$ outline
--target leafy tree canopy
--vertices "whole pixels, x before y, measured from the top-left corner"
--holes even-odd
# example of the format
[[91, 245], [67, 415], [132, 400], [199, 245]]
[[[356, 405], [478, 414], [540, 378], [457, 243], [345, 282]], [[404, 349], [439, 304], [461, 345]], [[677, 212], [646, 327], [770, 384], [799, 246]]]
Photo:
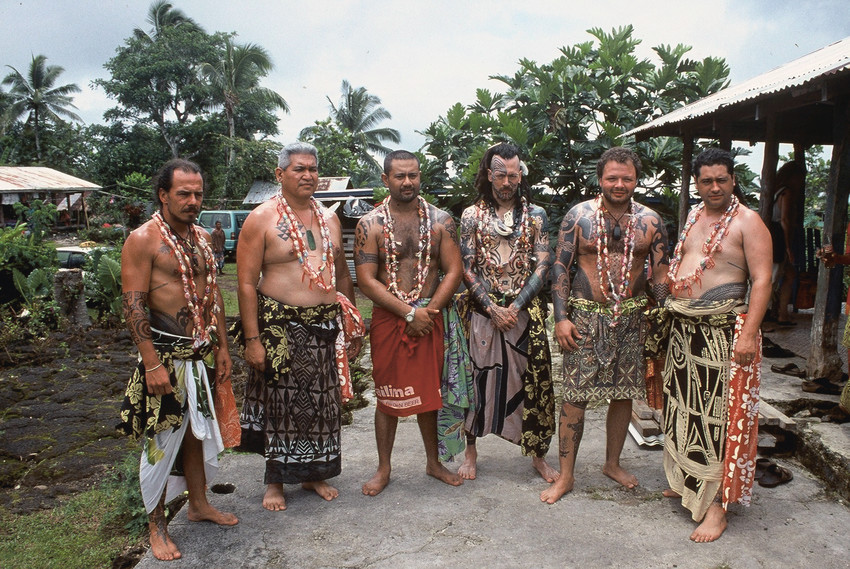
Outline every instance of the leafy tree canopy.
[[717, 91], [728, 84], [729, 69], [724, 60], [710, 57], [697, 61], [685, 58], [691, 47], [659, 45], [653, 48], [655, 59], [639, 58], [635, 52], [640, 40], [634, 38], [632, 25], [608, 32], [598, 28], [588, 30], [593, 40], [562, 48], [560, 56], [545, 64], [522, 58], [514, 75], [499, 75], [491, 77], [504, 85], [505, 91], [501, 94], [478, 88], [475, 101], [467, 105], [457, 103], [424, 130], [426, 141], [422, 151], [429, 157], [423, 172], [439, 187], [453, 188], [452, 201], [469, 203], [475, 194], [472, 185], [479, 161], [487, 147], [498, 141], [509, 141], [521, 146], [528, 165], [529, 183], [548, 186], [553, 191], [534, 198], [552, 207], [554, 222], [566, 208], [589, 195], [597, 185], [595, 163], [604, 150], [615, 145], [627, 145], [636, 149], [644, 164], [643, 186], [652, 194], [678, 191], [681, 171], [682, 142], [672, 138], [655, 138], [637, 144], [624, 133], [674, 109]]

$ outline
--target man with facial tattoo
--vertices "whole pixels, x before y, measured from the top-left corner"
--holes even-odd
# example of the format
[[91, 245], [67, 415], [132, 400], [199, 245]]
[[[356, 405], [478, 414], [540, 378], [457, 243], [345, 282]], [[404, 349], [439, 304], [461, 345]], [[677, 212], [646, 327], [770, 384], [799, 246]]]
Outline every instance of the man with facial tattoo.
[[502, 142], [488, 149], [481, 160], [475, 183], [479, 193], [476, 203], [463, 212], [461, 223], [461, 250], [467, 294], [470, 356], [474, 365], [475, 406], [468, 411], [466, 420], [467, 444], [464, 460], [458, 472], [463, 479], [475, 479], [477, 475], [477, 438], [492, 433], [521, 446], [522, 455], [531, 456], [533, 466], [547, 482], [555, 482], [559, 473], [544, 460], [554, 433], [554, 402], [549, 345], [545, 330], [546, 304], [539, 296], [548, 274], [550, 259], [547, 216], [543, 209], [530, 203], [517, 146]]

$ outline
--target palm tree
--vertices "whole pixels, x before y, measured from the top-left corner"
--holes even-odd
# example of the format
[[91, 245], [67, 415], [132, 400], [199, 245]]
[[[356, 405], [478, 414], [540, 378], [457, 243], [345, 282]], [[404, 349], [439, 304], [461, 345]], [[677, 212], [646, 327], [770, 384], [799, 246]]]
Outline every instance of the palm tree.
[[8, 104], [2, 117], [4, 125], [12, 123], [27, 114], [27, 122], [31, 123], [35, 138], [37, 159], [41, 161], [42, 156], [40, 134], [40, 127], [46, 119], [62, 123], [60, 115], [82, 123], [82, 119], [68, 108], [74, 108], [70, 94], [80, 92], [80, 88], [75, 84], [69, 84], [58, 87], [54, 87], [59, 75], [65, 70], [60, 66], [46, 65], [46, 55], [33, 56], [27, 78], [13, 67], [8, 66], [13, 72], [6, 76], [1, 84], [11, 86], [6, 98]]
[[373, 165], [380, 171], [380, 167], [369, 152], [385, 157], [391, 150], [382, 144], [387, 141], [396, 143], [400, 143], [400, 135], [397, 130], [390, 128], [377, 128], [378, 123], [392, 118], [390, 112], [381, 106], [381, 100], [378, 96], [368, 93], [365, 87], [353, 88], [347, 80], [343, 80], [341, 86], [342, 96], [337, 107], [328, 97], [331, 108], [331, 117], [337, 125], [347, 130], [353, 134], [358, 142], [357, 147], [352, 149], [365, 164]]
[[[264, 48], [254, 44], [234, 45], [230, 38], [226, 38], [224, 56], [216, 63], [204, 63], [201, 67], [201, 72], [207, 79], [216, 93], [222, 97], [224, 110], [228, 125], [228, 134], [231, 139], [235, 138], [235, 111], [240, 102], [250, 95], [271, 106], [289, 113], [289, 105], [276, 91], [259, 86], [259, 79], [269, 73], [273, 68], [270, 56]], [[231, 146], [228, 161], [228, 167], [235, 161], [236, 152], [235, 147]]]
[[203, 31], [201, 27], [181, 10], [173, 7], [171, 3], [166, 0], [156, 0], [149, 8], [146, 20], [153, 27], [147, 32], [138, 28], [134, 29], [133, 34], [137, 39], [146, 40], [151, 43], [156, 42], [162, 30], [167, 27], [185, 26], [199, 31]]

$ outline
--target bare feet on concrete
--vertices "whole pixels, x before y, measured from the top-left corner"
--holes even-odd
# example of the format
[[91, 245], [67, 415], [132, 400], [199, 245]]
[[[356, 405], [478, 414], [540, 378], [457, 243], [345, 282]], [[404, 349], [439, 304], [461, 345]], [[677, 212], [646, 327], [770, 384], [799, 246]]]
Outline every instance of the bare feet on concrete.
[[548, 489], [541, 492], [540, 497], [541, 501], [549, 504], [553, 504], [559, 500], [564, 495], [572, 491], [574, 484], [574, 477], [561, 473], [556, 481], [554, 481]]
[[463, 480], [472, 480], [476, 479], [477, 473], [477, 448], [473, 445], [467, 445], [463, 461], [458, 469], [457, 473]]
[[670, 498], [680, 498], [681, 496], [679, 493], [670, 488], [669, 488], [662, 491], [662, 495], [665, 497]]
[[262, 502], [263, 508], [272, 511], [282, 511], [286, 509], [286, 505], [284, 495], [282, 483], [277, 483], [275, 484], [268, 484]]
[[426, 467], [426, 474], [435, 478], [447, 484], [454, 486], [458, 486], [463, 483], [463, 479], [457, 474], [447, 469], [443, 464], [438, 462], [436, 466], [432, 466], [430, 465]]
[[233, 513], [220, 511], [208, 503], [204, 506], [194, 507], [190, 504], [188, 508], [187, 515], [189, 521], [195, 522], [206, 521], [225, 526], [232, 526], [238, 524], [238, 519]]
[[546, 482], [553, 483], [560, 477], [560, 473], [546, 462], [544, 457], [532, 457], [532, 465]]
[[302, 483], [302, 488], [308, 490], [312, 490], [327, 501], [330, 501], [338, 497], [339, 493], [337, 489], [324, 481], [319, 481], [315, 482], [306, 482]]
[[363, 485], [362, 490], [363, 494], [369, 496], [376, 496], [387, 486], [390, 480], [390, 472], [381, 470], [379, 469], [372, 478]]
[[726, 512], [720, 504], [714, 503], [709, 508], [703, 520], [690, 537], [691, 540], [698, 543], [706, 543], [714, 541], [722, 535], [727, 526]]
[[610, 466], [606, 464], [601, 471], [607, 476], [617, 482], [626, 488], [631, 489], [635, 488], [638, 484], [638, 480], [635, 476], [624, 469], [619, 464]]
[[180, 559], [182, 555], [177, 547], [168, 534], [164, 516], [159, 522], [149, 521], [150, 539], [151, 549], [156, 559], [166, 561]]

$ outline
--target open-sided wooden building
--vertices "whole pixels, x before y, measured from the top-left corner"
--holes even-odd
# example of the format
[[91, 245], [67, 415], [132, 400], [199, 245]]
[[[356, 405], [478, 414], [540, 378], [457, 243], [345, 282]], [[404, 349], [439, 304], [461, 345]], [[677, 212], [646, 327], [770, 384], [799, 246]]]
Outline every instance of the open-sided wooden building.
[[[763, 142], [765, 147], [761, 178], [760, 214], [767, 222], [773, 205], [771, 192], [776, 174], [780, 143], [794, 144], [795, 157], [802, 157], [805, 149], [812, 145], [831, 145], [833, 150], [825, 207], [823, 236], [839, 252], [843, 251], [850, 183], [850, 38], [846, 38], [740, 84], [731, 86], [712, 95], [678, 109], [629, 132], [638, 141], [657, 136], [675, 136], [684, 142], [683, 172], [679, 214], [681, 227], [687, 214], [691, 177], [691, 163], [695, 139], [719, 140], [721, 147], [729, 149], [733, 140], [751, 143]], [[810, 354], [807, 365], [807, 377], [835, 377], [841, 373], [841, 362], [836, 350], [839, 338], [838, 323], [842, 298], [843, 266], [828, 270], [820, 264], [812, 325]]]

